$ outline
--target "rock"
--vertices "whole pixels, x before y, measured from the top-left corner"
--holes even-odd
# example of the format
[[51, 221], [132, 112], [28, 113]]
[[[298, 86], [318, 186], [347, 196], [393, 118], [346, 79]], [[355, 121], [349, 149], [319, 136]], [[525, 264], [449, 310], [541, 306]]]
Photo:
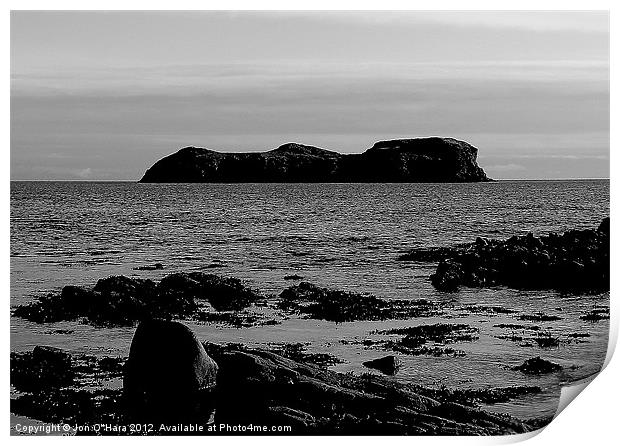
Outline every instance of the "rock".
[[431, 282], [435, 288], [441, 291], [447, 291], [449, 292], [458, 291], [459, 285], [462, 283], [464, 274], [460, 265], [455, 262], [447, 260], [443, 260], [438, 265], [436, 273], [430, 276]]
[[599, 292], [609, 290], [609, 235], [608, 230], [609, 220], [605, 219], [597, 231], [590, 229], [568, 231], [561, 235], [553, 234], [541, 237], [537, 237], [530, 233], [525, 236], [514, 236], [504, 241], [478, 239], [473, 243], [458, 245], [451, 248], [427, 248], [421, 252], [415, 250], [400, 257], [401, 260], [432, 259], [433, 255], [441, 252], [442, 258], [435, 273], [431, 275], [431, 282], [436, 289], [450, 292], [457, 291], [460, 286], [485, 287], [502, 285], [520, 289], [554, 289], [573, 292]]
[[400, 300], [394, 299], [390, 300], [382, 299], [372, 295], [356, 293], [319, 287], [309, 282], [301, 282], [297, 285], [291, 286], [281, 292], [278, 306], [285, 310], [305, 314], [312, 318], [340, 322], [363, 320], [379, 320], [418, 317], [435, 315], [440, 314], [434, 304], [425, 300]]
[[311, 146], [294, 143], [289, 143], [267, 152], [237, 153], [224, 153], [202, 148], [186, 147], [158, 161], [146, 171], [140, 182], [150, 183], [175, 182], [390, 182], [468, 182], [489, 181], [485, 173], [476, 163], [478, 149], [465, 142], [450, 138], [433, 137], [379, 141], [371, 148], [360, 154], [343, 154]]
[[88, 307], [89, 299], [92, 299], [92, 295], [90, 291], [81, 287], [73, 286], [64, 286], [61, 293], [61, 298], [66, 306], [71, 310], [80, 312], [79, 311], [84, 309]]
[[284, 276], [284, 280], [301, 280], [305, 277], [295, 274], [291, 274], [293, 275], [288, 275]]
[[[401, 335], [405, 335], [399, 340], [390, 339], [382, 342], [384, 348], [410, 355], [424, 355], [441, 356], [445, 355], [460, 356], [465, 356], [464, 352], [459, 351], [452, 348], [446, 348], [445, 345], [460, 342], [472, 342], [479, 339], [478, 334], [479, 330], [466, 324], [449, 324], [438, 323], [429, 325], [422, 325], [378, 331], [377, 334]], [[431, 342], [435, 345], [429, 347], [425, 344]]]
[[344, 361], [332, 355], [325, 353], [308, 353], [304, 344], [300, 343], [283, 343], [279, 344], [271, 344], [269, 351], [270, 351], [279, 355], [296, 361], [315, 365], [324, 368], [337, 364], [343, 363]]
[[57, 348], [46, 346], [36, 346], [32, 352], [20, 353], [11, 353], [11, 383], [17, 388], [21, 390], [35, 390], [43, 388], [56, 388], [71, 385], [76, 375], [72, 369], [71, 356]]
[[544, 348], [554, 348], [560, 346], [560, 339], [551, 335], [552, 334], [548, 333], [539, 333], [533, 340], [539, 347]]
[[[268, 351], [236, 345], [223, 346], [207, 343], [203, 346], [219, 367], [215, 393], [215, 423], [231, 426], [291, 426], [291, 431], [282, 433], [288, 435], [310, 434], [315, 435], [409, 434], [426, 435], [504, 435], [531, 431], [541, 426], [505, 415], [491, 413], [477, 407], [480, 402], [490, 403], [505, 401], [540, 390], [533, 387], [458, 390], [445, 388], [427, 388], [400, 383], [394, 379], [372, 374], [355, 375], [338, 373], [303, 362], [299, 362]], [[127, 395], [123, 396], [123, 391], [101, 387], [94, 389], [46, 387], [11, 398], [11, 413], [49, 423], [91, 426], [98, 424], [124, 426], [144, 420], [145, 412], [127, 414]], [[160, 373], [160, 366], [172, 370], [176, 364], [165, 363], [173, 346], [186, 345], [190, 357], [195, 352], [193, 336], [188, 336], [188, 330], [169, 330], [171, 322], [167, 322], [164, 335], [158, 338], [159, 327], [153, 327], [144, 339], [151, 341], [146, 350], [146, 358], [140, 358], [139, 364], [145, 364], [137, 374], [141, 381], [152, 382]], [[203, 424], [207, 413], [186, 399], [180, 403], [181, 412], [171, 416], [177, 423], [163, 422], [168, 426], [188, 425], [193, 422]], [[101, 377], [101, 360], [89, 361], [90, 370], [80, 370], [86, 384]], [[185, 391], [184, 382], [171, 384], [168, 380], [181, 378], [164, 376], [165, 385], [155, 386], [155, 390]], [[160, 431], [156, 424], [149, 435], [177, 434], [175, 430]], [[119, 432], [101, 428], [100, 435], [115, 435]], [[138, 395], [145, 395], [143, 382], [133, 383], [139, 385]], [[73, 370], [77, 373], [78, 358], [72, 356]], [[235, 432], [224, 429], [219, 433], [237, 435], [240, 431]], [[189, 361], [182, 361], [180, 368], [186, 371]], [[178, 406], [166, 407], [166, 416]], [[93, 433], [78, 431], [76, 435], [88, 435]], [[167, 336], [178, 342], [167, 342]], [[142, 359], [155, 361], [148, 365]], [[198, 395], [190, 393], [190, 401]], [[165, 418], [158, 412], [156, 418]], [[191, 377], [196, 375], [192, 366]]]
[[[349, 344], [360, 344], [366, 347], [378, 346], [384, 349], [408, 355], [418, 356], [422, 355], [439, 357], [444, 356], [462, 357], [466, 355], [464, 351], [453, 348], [448, 345], [466, 342], [473, 342], [479, 339], [477, 328], [464, 324], [451, 324], [437, 323], [428, 325], [423, 325], [374, 331], [375, 335], [391, 335], [387, 338], [373, 340], [367, 339], [360, 341], [340, 341]], [[401, 335], [400, 339], [394, 337], [393, 335]]]
[[161, 320], [148, 320], [140, 323], [134, 335], [125, 369], [123, 391], [127, 400], [129, 416], [134, 421], [154, 423], [207, 423], [211, 418], [215, 404], [213, 392], [216, 382], [218, 366], [207, 354], [201, 344], [190, 329], [181, 323]]
[[127, 325], [148, 315], [148, 308], [155, 294], [155, 283], [150, 280], [136, 279], [123, 276], [113, 276], [104, 279], [100, 279], [92, 290], [91, 297], [85, 316], [92, 322], [96, 324], [110, 324]]
[[133, 268], [135, 270], [140, 270], [149, 271], [156, 270], [160, 270], [164, 269], [163, 264], [161, 263], [155, 263], [157, 264], [137, 267]]
[[32, 356], [33, 361], [41, 364], [45, 364], [47, 367], [54, 368], [63, 369], [71, 366], [71, 360], [70, 355], [58, 348], [47, 346], [37, 346], [33, 349]]
[[155, 283], [148, 279], [141, 279], [131, 278], [124, 276], [112, 276], [104, 279], [99, 279], [92, 291], [96, 293], [100, 293], [104, 295], [110, 295], [131, 296], [138, 297], [154, 293]]
[[405, 261], [428, 262], [437, 262], [456, 255], [463, 249], [467, 249], [471, 246], [470, 244], [458, 245], [454, 247], [434, 247], [416, 248], [412, 249], [398, 257], [398, 260]]
[[11, 395], [11, 413], [48, 423], [92, 426], [101, 423], [120, 425], [127, 422], [123, 419], [125, 410], [120, 389], [110, 388], [111, 381], [121, 376], [123, 358], [98, 358], [86, 355], [71, 355], [67, 352], [51, 347], [37, 346], [30, 352], [11, 353], [11, 383], [20, 393]]
[[239, 279], [229, 278], [199, 272], [171, 274], [165, 277], [157, 285], [154, 281], [120, 276], [114, 276], [99, 280], [91, 290], [70, 286], [64, 287], [61, 294], [41, 297], [34, 303], [17, 307], [13, 314], [38, 323], [66, 320], [73, 320], [79, 317], [85, 317], [92, 323], [98, 325], [130, 325], [145, 318], [154, 317], [180, 317], [187, 318], [198, 315], [200, 301], [207, 300], [216, 311], [236, 311], [247, 307], [260, 298], [259, 294], [243, 285]]
[[523, 314], [518, 316], [519, 320], [539, 322], [546, 322], [562, 320], [562, 317], [555, 315], [546, 314], [542, 312], [538, 312], [533, 314]]
[[295, 432], [304, 431], [309, 429], [316, 424], [316, 419], [311, 415], [302, 411], [293, 409], [288, 407], [278, 406], [268, 408], [269, 409], [270, 414], [276, 425], [285, 425], [290, 426]]
[[607, 217], [603, 219], [597, 230], [600, 232], [601, 232], [608, 235], [610, 234], [610, 217]]
[[542, 388], [538, 386], [515, 386], [500, 388], [476, 389], [450, 389], [442, 386], [441, 388], [435, 388], [431, 390], [426, 390], [426, 394], [438, 400], [445, 401], [450, 401], [469, 406], [477, 407], [481, 404], [494, 404], [507, 402], [527, 395], [538, 394], [542, 392]]
[[267, 351], [235, 345], [225, 347], [206, 343], [206, 349], [220, 367], [217, 386], [218, 400], [215, 422], [234, 425], [275, 425], [283, 422], [294, 426], [293, 435], [308, 434], [316, 435], [413, 434], [421, 435], [442, 434], [482, 435], [517, 433], [531, 430], [530, 426], [506, 415], [497, 415], [475, 408], [457, 404], [452, 400], [439, 401], [431, 396], [426, 396], [426, 390], [399, 383], [395, 379], [369, 374], [360, 376], [342, 374], [292, 360]]
[[602, 320], [606, 320], [610, 319], [609, 307], [602, 308], [596, 308], [590, 311], [584, 315], [580, 316], [580, 319], [585, 321], [594, 322]]
[[454, 324], [436, 323], [429, 325], [421, 325], [409, 327], [384, 330], [379, 331], [380, 334], [393, 334], [406, 335], [409, 339], [410, 344], [420, 345], [430, 341], [438, 343], [463, 342], [470, 342], [478, 339], [477, 334], [479, 330], [476, 328], [466, 324]]
[[375, 369], [380, 371], [385, 374], [390, 375], [396, 374], [400, 367], [400, 361], [397, 357], [393, 355], [389, 355], [384, 357], [375, 359], [370, 361], [363, 362], [363, 365], [369, 368]]
[[522, 365], [514, 367], [513, 370], [517, 370], [522, 372], [526, 374], [538, 375], [551, 373], [562, 370], [562, 367], [559, 365], [543, 359], [540, 357], [534, 357], [536, 358], [531, 358], [525, 361]]
[[486, 247], [488, 244], [488, 240], [485, 239], [480, 237], [477, 237], [475, 243], [477, 247], [482, 248]]
[[183, 296], [190, 299], [197, 299], [195, 298], [207, 299], [216, 311], [234, 311], [243, 309], [255, 302], [260, 296], [254, 291], [244, 286], [240, 279], [223, 277], [212, 274], [207, 274], [200, 272], [193, 272], [191, 273], [179, 273], [170, 275], [163, 278], [158, 287], [159, 295], [172, 296]]
[[[100, 433], [105, 436], [106, 432], [104, 426], [122, 426], [126, 421], [122, 416], [121, 391], [111, 389], [102, 389], [92, 390], [69, 388], [44, 388], [32, 393], [25, 393], [10, 399], [10, 410], [12, 414], [16, 414], [47, 423], [63, 425], [71, 427], [70, 431], [62, 431], [66, 435], [72, 435], [74, 425], [83, 426], [89, 426], [102, 425]], [[77, 431], [75, 435], [93, 435], [93, 431]]]

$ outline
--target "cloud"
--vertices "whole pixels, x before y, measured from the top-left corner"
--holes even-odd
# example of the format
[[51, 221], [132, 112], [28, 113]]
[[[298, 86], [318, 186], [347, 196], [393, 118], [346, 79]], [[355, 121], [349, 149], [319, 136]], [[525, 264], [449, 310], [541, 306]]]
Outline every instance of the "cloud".
[[[443, 134], [466, 140], [480, 148], [480, 160], [502, 171], [522, 164], [521, 174], [541, 177], [560, 168], [563, 176], [605, 173], [609, 158], [587, 159], [583, 156], [604, 157], [609, 153], [609, 57], [608, 12], [423, 12], [123, 12], [28, 12], [11, 14], [11, 174], [16, 178], [47, 178], [131, 179], [139, 177], [155, 159], [184, 145], [200, 145], [222, 150], [265, 150], [290, 139], [348, 152], [359, 152], [379, 139]], [[563, 158], [525, 158], [542, 154]]]
[[91, 95], [136, 96], [147, 94], [191, 95], [208, 92], [221, 95], [230, 93], [247, 94], [268, 88], [281, 90], [294, 88], [298, 91], [316, 86], [327, 87], [343, 84], [362, 85], [364, 90], [367, 84], [378, 84], [391, 85], [397, 88], [424, 83], [455, 82], [459, 84], [476, 83], [504, 83], [508, 89], [511, 84], [527, 85], [540, 84], [552, 91], [567, 83], [579, 85], [583, 88], [601, 88], [607, 90], [609, 79], [609, 62], [598, 60], [573, 60], [551, 61], [522, 60], [518, 61], [500, 61], [388, 63], [318, 63], [307, 61], [290, 62], [181, 65], [147, 67], [65, 70], [61, 69], [14, 72], [11, 76], [11, 91], [13, 96]]
[[493, 11], [489, 10], [475, 11], [438, 11], [426, 11], [422, 10], [412, 11], [376, 11], [277, 11], [261, 12], [235, 11], [227, 14], [230, 19], [247, 17], [251, 15], [258, 19], [270, 19], [279, 17], [287, 19], [326, 21], [334, 21], [347, 24], [358, 22], [366, 25], [383, 26], [405, 25], [410, 26], [429, 24], [478, 29], [481, 27], [505, 29], [513, 29], [548, 32], [557, 31], [588, 32], [609, 32], [609, 11]]
[[75, 173], [77, 177], [84, 179], [88, 179], [92, 177], [93, 172], [91, 168], [87, 168], [79, 170]]
[[526, 168], [525, 166], [518, 164], [506, 164], [502, 165], [494, 165], [486, 166], [487, 171], [507, 172], [525, 170]]

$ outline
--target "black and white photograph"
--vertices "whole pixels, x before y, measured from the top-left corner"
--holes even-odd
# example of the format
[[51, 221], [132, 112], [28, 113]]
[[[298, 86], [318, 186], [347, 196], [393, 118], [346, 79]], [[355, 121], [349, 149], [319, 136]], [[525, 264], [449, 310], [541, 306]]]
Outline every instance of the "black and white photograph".
[[10, 260], [10, 436], [508, 436], [535, 432], [549, 425], [559, 411], [562, 388], [589, 382], [604, 368], [610, 344], [610, 16], [607, 10], [26, 10], [10, 10]]

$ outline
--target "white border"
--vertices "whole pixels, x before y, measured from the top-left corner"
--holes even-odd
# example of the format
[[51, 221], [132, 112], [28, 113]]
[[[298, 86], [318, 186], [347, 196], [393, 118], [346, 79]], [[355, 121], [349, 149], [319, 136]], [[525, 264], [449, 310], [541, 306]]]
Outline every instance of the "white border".
[[[611, 54], [618, 53], [618, 31], [620, 24], [613, 7], [614, 2], [600, 0], [578, 1], [525, 0], [483, 1], [414, 1], [384, 0], [380, 2], [323, 0], [287, 2], [283, 1], [266, 1], [258, 2], [245, 0], [213, 1], [177, 0], [173, 2], [118, 0], [80, 2], [76, 1], [9, 1], [0, 23], [3, 39], [2, 49], [5, 66], [6, 86], [3, 90], [4, 117], [2, 124], [5, 146], [1, 153], [0, 171], [3, 179], [2, 186], [2, 260], [1, 278], [5, 292], [6, 324], [2, 335], [6, 349], [2, 357], [5, 385], [5, 389], [9, 389], [9, 311], [9, 210], [10, 122], [9, 103], [10, 71], [9, 67], [10, 37], [9, 9], [148, 9], [171, 10], [214, 9], [298, 9], [302, 10], [321, 9], [357, 9], [374, 10], [397, 9], [440, 10], [488, 9], [501, 10], [591, 10], [596, 9], [611, 10]], [[562, 412], [547, 428], [530, 440], [531, 444], [609, 444], [617, 435], [618, 379], [620, 366], [617, 359], [610, 363], [579, 397]], [[481, 438], [474, 437], [390, 437], [387, 441], [398, 443], [413, 442], [420, 444], [498, 444], [516, 442], [532, 435], [525, 436]], [[301, 445], [328, 442], [353, 441], [365, 444], [375, 443], [380, 440], [374, 437], [362, 437], [346, 440], [335, 437], [326, 438], [312, 437], [283, 437], [279, 438], [251, 437], [240, 441], [250, 441], [259, 445], [287, 444], [293, 441]], [[618, 100], [614, 74], [617, 74], [616, 60], [612, 57], [611, 122], [618, 122], [617, 109]], [[611, 178], [612, 214], [614, 214], [617, 186], [614, 180], [618, 170], [617, 158], [611, 153]], [[230, 437], [199, 438], [183, 438], [183, 442], [199, 443], [212, 442], [217, 444], [241, 440]], [[612, 320], [612, 332], [610, 336], [610, 346], [615, 346], [618, 331], [617, 308], [614, 297], [611, 304]], [[616, 271], [616, 256], [618, 245], [616, 237], [612, 236], [612, 271]], [[98, 438], [91, 441], [113, 442], [135, 441], [132, 437], [111, 438]], [[170, 438], [149, 438], [134, 439], [140, 441], [168, 443]], [[611, 148], [617, 144], [617, 127], [611, 127]], [[9, 399], [5, 397], [1, 402], [8, 422]], [[84, 441], [84, 439], [69, 439], [49, 438], [48, 441]], [[612, 215], [613, 234], [617, 228], [616, 215]], [[617, 289], [617, 278], [612, 275], [612, 290]], [[9, 441], [25, 441], [19, 437], [10, 437]], [[8, 425], [5, 431], [8, 437]]]

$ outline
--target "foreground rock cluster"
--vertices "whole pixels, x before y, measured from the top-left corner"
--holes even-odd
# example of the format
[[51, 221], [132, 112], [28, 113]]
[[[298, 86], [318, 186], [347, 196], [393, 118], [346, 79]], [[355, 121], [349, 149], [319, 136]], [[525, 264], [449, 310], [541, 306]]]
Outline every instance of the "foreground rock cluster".
[[609, 233], [609, 218], [605, 218], [597, 229], [575, 230], [568, 231], [560, 235], [552, 233], [546, 236], [537, 237], [530, 233], [525, 236], [514, 236], [504, 241], [478, 238], [475, 243], [461, 245], [451, 248], [435, 248], [414, 250], [402, 256], [400, 260], [426, 261], [439, 260], [436, 272], [431, 276], [431, 282], [436, 289], [443, 291], [457, 291], [460, 286], [475, 287], [487, 287], [501, 285], [519, 289], [551, 289], [581, 292], [597, 292], [609, 290]]
[[93, 324], [130, 325], [140, 320], [150, 317], [166, 317], [189, 318], [194, 317], [202, 304], [208, 304], [217, 311], [241, 310], [261, 298], [258, 293], [244, 286], [239, 279], [229, 278], [198, 272], [177, 273], [166, 276], [158, 283], [145, 279], [114, 276], [99, 280], [92, 289], [73, 286], [65, 286], [60, 294], [50, 294], [31, 304], [18, 307], [14, 310], [14, 315], [39, 323], [85, 318]]
[[[149, 420], [164, 423], [188, 422], [239, 425], [291, 425], [290, 434], [320, 434], [391, 435], [404, 434], [437, 435], [501, 435], [526, 432], [538, 428], [541, 422], [524, 422], [509, 416], [493, 414], [480, 409], [478, 404], [505, 401], [541, 391], [535, 387], [519, 387], [463, 390], [433, 389], [401, 384], [391, 379], [369, 374], [358, 376], [333, 372], [308, 362], [287, 358], [270, 351], [236, 345], [223, 346], [209, 343], [200, 344], [187, 328], [176, 322], [152, 321], [143, 323], [138, 327], [124, 371], [124, 388], [116, 390], [101, 388], [92, 392], [80, 387], [75, 378], [79, 373], [79, 361], [60, 350], [38, 347], [32, 352], [12, 354], [11, 384], [24, 393], [11, 401], [11, 412], [48, 422], [79, 423], [83, 424], [144, 422]], [[111, 361], [104, 358], [92, 361], [91, 375], [103, 373], [101, 367]], [[108, 376], [116, 376], [123, 360], [112, 360]], [[34, 376], [29, 369], [38, 370]], [[156, 429], [153, 433], [167, 433]]]
[[[477, 409], [474, 401], [462, 399], [458, 404], [446, 397], [444, 400], [425, 395], [431, 391], [397, 383], [393, 380], [374, 375], [357, 376], [332, 372], [309, 364], [300, 363], [263, 350], [234, 346], [223, 347], [207, 344], [205, 349], [220, 367], [217, 386], [218, 400], [215, 422], [274, 424], [293, 425], [293, 433], [321, 434], [380, 435], [410, 434], [429, 435], [480, 435], [516, 433], [531, 430], [532, 426], [507, 416], [493, 414]], [[237, 402], [241, 399], [245, 402], [241, 407]]]
[[371, 148], [360, 154], [344, 154], [315, 147], [294, 143], [286, 144], [266, 152], [238, 153], [221, 152], [195, 147], [186, 147], [158, 161], [148, 169], [140, 181], [148, 183], [174, 182], [287, 182], [291, 183], [304, 182], [467, 182], [490, 181], [476, 162], [478, 149], [465, 142], [450, 138], [433, 137], [379, 141]]

